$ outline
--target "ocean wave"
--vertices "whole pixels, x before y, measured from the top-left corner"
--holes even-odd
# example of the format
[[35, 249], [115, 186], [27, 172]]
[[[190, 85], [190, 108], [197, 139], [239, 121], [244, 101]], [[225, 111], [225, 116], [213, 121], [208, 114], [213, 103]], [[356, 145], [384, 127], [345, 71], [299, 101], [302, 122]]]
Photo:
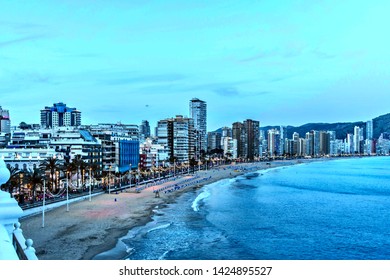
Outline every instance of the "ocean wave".
[[164, 215], [164, 213], [160, 210], [153, 209], [152, 211], [155, 215], [160, 216]]
[[198, 212], [200, 209], [200, 205], [203, 200], [207, 199], [210, 195], [210, 193], [208, 189], [204, 189], [204, 191], [199, 194], [193, 202], [191, 208], [196, 212]]
[[147, 233], [151, 233], [150, 232], [162, 229], [169, 228], [167, 227], [171, 226], [172, 223], [169, 223], [165, 224], [152, 228], [147, 231]]
[[164, 260], [167, 255], [172, 251], [170, 250], [168, 250], [162, 254], [158, 259], [159, 260]]

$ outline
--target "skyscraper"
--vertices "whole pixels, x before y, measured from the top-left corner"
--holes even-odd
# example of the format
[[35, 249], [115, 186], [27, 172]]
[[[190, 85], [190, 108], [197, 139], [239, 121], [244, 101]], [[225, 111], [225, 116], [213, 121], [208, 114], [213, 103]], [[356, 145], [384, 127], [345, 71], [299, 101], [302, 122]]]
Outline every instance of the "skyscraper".
[[10, 133], [10, 124], [9, 111], [7, 110], [3, 110], [1, 106], [0, 107], [0, 132], [3, 133]]
[[222, 134], [218, 132], [208, 132], [207, 143], [208, 141], [208, 152], [213, 151], [211, 150], [221, 149], [221, 141], [222, 137], [221, 136]]
[[176, 162], [187, 162], [194, 157], [194, 134], [193, 119], [184, 117], [179, 115], [174, 118], [162, 120], [159, 121], [157, 126], [158, 132], [158, 144], [165, 145], [168, 149], [168, 155], [170, 161], [176, 160]]
[[366, 139], [371, 140], [373, 139], [373, 120], [368, 120], [366, 123]]
[[364, 146], [364, 152], [369, 155], [370, 155], [373, 153], [375, 153], [375, 151], [373, 143], [373, 120], [368, 120], [366, 123], [366, 138]]
[[243, 122], [244, 132], [245, 149], [244, 152], [246, 158], [253, 160], [255, 156], [259, 156], [259, 145], [260, 131], [259, 133], [260, 126], [260, 122], [254, 120], [248, 119]]
[[280, 154], [284, 154], [285, 152], [285, 139], [287, 136], [287, 127], [285, 126], [280, 126]]
[[274, 156], [279, 155], [280, 151], [280, 134], [279, 130], [275, 129], [270, 129], [272, 130], [268, 130], [268, 155], [270, 156]]
[[353, 144], [353, 152], [356, 153], [360, 153], [362, 152], [360, 148], [360, 142], [363, 141], [363, 128], [361, 128], [357, 126], [354, 127]]
[[292, 155], [298, 155], [299, 143], [299, 133], [295, 132], [294, 131], [293, 136], [292, 141], [293, 139]]
[[306, 138], [305, 136], [306, 141], [305, 154], [308, 156], [313, 156], [314, 154], [314, 131], [311, 131], [306, 133]]
[[81, 112], [74, 108], [68, 108], [65, 103], [60, 102], [55, 104], [51, 107], [46, 107], [41, 110], [41, 128], [49, 128], [67, 126], [81, 126]]
[[150, 126], [148, 121], [147, 120], [143, 120], [141, 126], [140, 124], [139, 131], [140, 137], [145, 138], [151, 137], [150, 136]]
[[330, 134], [328, 132], [322, 131], [320, 133], [320, 152], [319, 150], [320, 155], [326, 155], [330, 154]]
[[243, 124], [240, 122], [236, 122], [232, 124], [232, 138], [236, 140], [237, 144], [237, 157], [243, 157], [243, 149], [244, 151], [243, 142]]
[[207, 138], [206, 140], [207, 132], [207, 106], [206, 102], [201, 100], [197, 98], [193, 98], [189, 104], [190, 114], [190, 118], [193, 119], [196, 138], [195, 145], [195, 158], [197, 161], [200, 157], [202, 151], [206, 153], [207, 147]]

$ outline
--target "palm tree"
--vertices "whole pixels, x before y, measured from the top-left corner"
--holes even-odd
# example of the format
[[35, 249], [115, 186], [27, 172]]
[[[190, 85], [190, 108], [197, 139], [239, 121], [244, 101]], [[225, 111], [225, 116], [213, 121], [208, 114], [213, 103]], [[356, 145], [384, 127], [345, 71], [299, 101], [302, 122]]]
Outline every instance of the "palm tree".
[[[72, 172], [77, 170], [77, 168], [74, 163], [65, 162], [60, 166], [61, 170], [64, 174], [64, 176], [66, 179], [69, 179], [69, 174], [71, 178]], [[69, 181], [67, 180], [68, 185], [69, 183]]]
[[38, 185], [42, 186], [43, 184], [44, 177], [42, 172], [43, 171], [37, 168], [32, 169], [34, 170], [28, 169], [25, 173], [25, 174], [28, 184], [30, 184], [31, 185], [33, 202], [35, 202], [35, 197], [36, 189]]
[[100, 165], [94, 162], [94, 163], [89, 164], [89, 168], [91, 169], [92, 177], [96, 179], [96, 178], [101, 177], [100, 174], [100, 169], [101, 171]]
[[11, 166], [7, 166], [8, 169], [10, 173], [10, 177], [7, 183], [5, 184], [12, 198], [13, 191], [16, 186], [20, 183], [20, 176], [21, 170], [17, 168]]
[[81, 159], [79, 162], [79, 170], [82, 176], [81, 177], [81, 182], [82, 186], [84, 185], [85, 181], [85, 173], [88, 168], [89, 165], [83, 160]]
[[79, 187], [79, 175], [80, 171], [85, 170], [86, 166], [85, 162], [82, 159], [81, 155], [78, 155], [72, 160], [71, 164], [72, 168], [71, 166], [72, 171], [76, 171], [77, 177], [76, 175], [77, 181], [77, 190]]
[[61, 161], [56, 158], [52, 157], [54, 158], [49, 158], [43, 161], [39, 166], [40, 169], [45, 172], [45, 171], [49, 171], [50, 173], [50, 185], [53, 191], [54, 189], [55, 182], [54, 180], [54, 176], [56, 172], [61, 170]]

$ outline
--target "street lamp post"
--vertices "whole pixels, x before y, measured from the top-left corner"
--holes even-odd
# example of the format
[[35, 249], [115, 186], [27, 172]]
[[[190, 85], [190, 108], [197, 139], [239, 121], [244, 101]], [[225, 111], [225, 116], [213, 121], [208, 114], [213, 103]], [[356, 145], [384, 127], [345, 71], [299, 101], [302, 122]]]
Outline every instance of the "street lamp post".
[[108, 181], [109, 193], [110, 195], [111, 189], [110, 190], [111, 185], [111, 179], [110, 181], [111, 173], [111, 164], [109, 167], [109, 174]]
[[69, 212], [69, 186], [68, 175], [68, 171], [67, 173], [67, 184], [66, 188], [67, 200], [67, 206], [66, 211]]
[[45, 199], [46, 193], [45, 178], [43, 178], [43, 200], [42, 215], [42, 228], [44, 228], [45, 224]]
[[119, 168], [118, 169], [120, 177], [119, 185], [120, 189], [122, 185], [122, 179], [121, 174]]
[[174, 177], [173, 175], [174, 179], [176, 174], [176, 169], [175, 158], [174, 161], [174, 175], [173, 173]]
[[138, 162], [138, 178], [137, 182], [138, 180], [138, 186], [141, 180], [139, 166], [140, 168], [140, 164]]
[[129, 183], [130, 187], [131, 189], [132, 177], [132, 169], [131, 171], [132, 164], [130, 163], [129, 173], [130, 175], [130, 185]]
[[90, 182], [89, 187], [89, 201], [91, 201], [91, 192], [92, 178], [92, 169], [91, 166], [89, 170], [90, 172], [89, 177], [90, 181], [89, 179]]

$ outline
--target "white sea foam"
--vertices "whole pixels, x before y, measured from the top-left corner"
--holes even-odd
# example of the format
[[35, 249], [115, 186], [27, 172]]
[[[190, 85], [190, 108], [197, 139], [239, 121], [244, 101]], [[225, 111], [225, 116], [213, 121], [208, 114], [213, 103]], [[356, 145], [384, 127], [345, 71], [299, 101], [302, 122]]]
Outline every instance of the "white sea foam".
[[164, 224], [153, 228], [147, 231], [147, 233], [149, 233], [156, 230], [167, 228], [170, 226], [171, 226], [172, 223], [166, 223], [168, 224]]
[[164, 213], [160, 210], [152, 210], [154, 214], [160, 216], [164, 215]]
[[208, 189], [206, 188], [204, 191], [199, 194], [193, 202], [191, 208], [196, 212], [198, 212], [200, 208], [200, 202], [206, 199], [210, 196], [210, 193]]
[[169, 250], [165, 252], [157, 259], [160, 260], [164, 260], [167, 255], [171, 250]]

